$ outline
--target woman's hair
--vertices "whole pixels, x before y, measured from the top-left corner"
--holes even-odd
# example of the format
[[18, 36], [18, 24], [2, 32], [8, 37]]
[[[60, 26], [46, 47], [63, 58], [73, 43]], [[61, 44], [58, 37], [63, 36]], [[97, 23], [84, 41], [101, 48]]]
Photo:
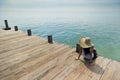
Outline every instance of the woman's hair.
[[84, 52], [85, 55], [90, 53], [90, 48], [83, 48]]

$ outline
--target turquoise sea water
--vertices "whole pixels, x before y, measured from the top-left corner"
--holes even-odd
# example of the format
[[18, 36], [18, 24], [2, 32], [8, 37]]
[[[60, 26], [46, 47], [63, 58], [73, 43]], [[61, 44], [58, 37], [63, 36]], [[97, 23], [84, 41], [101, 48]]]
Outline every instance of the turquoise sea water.
[[31, 29], [33, 33], [33, 34], [47, 38], [47, 35], [51, 35], [53, 36], [53, 40], [60, 43], [63, 43], [70, 46], [75, 47], [77, 42], [78, 43], [81, 36], [86, 36], [91, 38], [93, 43], [94, 43], [95, 47], [97, 50], [99, 55], [112, 59], [119, 61], [120, 61], [120, 36], [119, 38], [120, 32], [120, 18], [119, 13], [115, 14], [110, 13], [112, 14], [109, 15], [88, 15], [80, 17], [73, 17], [75, 18], [68, 16], [70, 17], [55, 17], [50, 18], [44, 17], [46, 18], [30, 17], [21, 17], [21, 18], [17, 16], [16, 18], [14, 14], [14, 16], [13, 18], [7, 17], [1, 17], [0, 21], [0, 25], [4, 25], [4, 19], [8, 19], [9, 25], [13, 27], [14, 25], [18, 25], [18, 27], [22, 30], [26, 32], [27, 29]]

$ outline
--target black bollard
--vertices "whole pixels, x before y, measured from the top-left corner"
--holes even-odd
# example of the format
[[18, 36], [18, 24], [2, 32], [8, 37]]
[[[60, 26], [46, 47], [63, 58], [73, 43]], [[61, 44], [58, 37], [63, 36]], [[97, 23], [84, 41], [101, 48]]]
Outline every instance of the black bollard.
[[80, 51], [80, 44], [76, 44], [76, 52], [79, 53]]
[[27, 32], [28, 36], [31, 36], [32, 34], [31, 29], [28, 29]]
[[53, 35], [48, 35], [48, 43], [53, 43], [52, 36]]
[[18, 31], [18, 27], [16, 26], [14, 26], [15, 31]]
[[7, 20], [4, 20], [5, 24], [5, 28], [2, 29], [7, 30], [11, 30], [11, 29], [8, 25], [8, 24]]

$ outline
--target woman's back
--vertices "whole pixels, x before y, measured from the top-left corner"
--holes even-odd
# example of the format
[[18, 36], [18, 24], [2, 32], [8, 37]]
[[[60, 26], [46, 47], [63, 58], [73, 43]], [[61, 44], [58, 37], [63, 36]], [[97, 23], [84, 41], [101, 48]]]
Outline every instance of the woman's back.
[[85, 55], [90, 54], [90, 48], [83, 48], [84, 53]]
[[[82, 48], [82, 50], [84, 58], [89, 59], [90, 59], [90, 54], [91, 48]], [[92, 56], [93, 58], [93, 53]]]

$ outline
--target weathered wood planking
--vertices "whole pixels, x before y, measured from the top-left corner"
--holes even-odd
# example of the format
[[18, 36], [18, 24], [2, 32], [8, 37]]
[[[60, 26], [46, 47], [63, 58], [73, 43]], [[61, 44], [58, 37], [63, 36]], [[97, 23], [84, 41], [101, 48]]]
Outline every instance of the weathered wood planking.
[[11, 30], [7, 31], [3, 30], [0, 29], [0, 80], [120, 80], [120, 75], [119, 77], [120, 71], [120, 62], [115, 61], [99, 56], [97, 60], [96, 59], [96, 63], [94, 66], [90, 66], [84, 63], [84, 62], [81, 57], [81, 60], [76, 61], [75, 58], [78, 54], [75, 52], [75, 48], [72, 48], [66, 45], [55, 42], [53, 44], [49, 44], [47, 40], [41, 37], [35, 36], [36, 35], [31, 36], [27, 36], [27, 33], [25, 33], [21, 31], [15, 31]]

